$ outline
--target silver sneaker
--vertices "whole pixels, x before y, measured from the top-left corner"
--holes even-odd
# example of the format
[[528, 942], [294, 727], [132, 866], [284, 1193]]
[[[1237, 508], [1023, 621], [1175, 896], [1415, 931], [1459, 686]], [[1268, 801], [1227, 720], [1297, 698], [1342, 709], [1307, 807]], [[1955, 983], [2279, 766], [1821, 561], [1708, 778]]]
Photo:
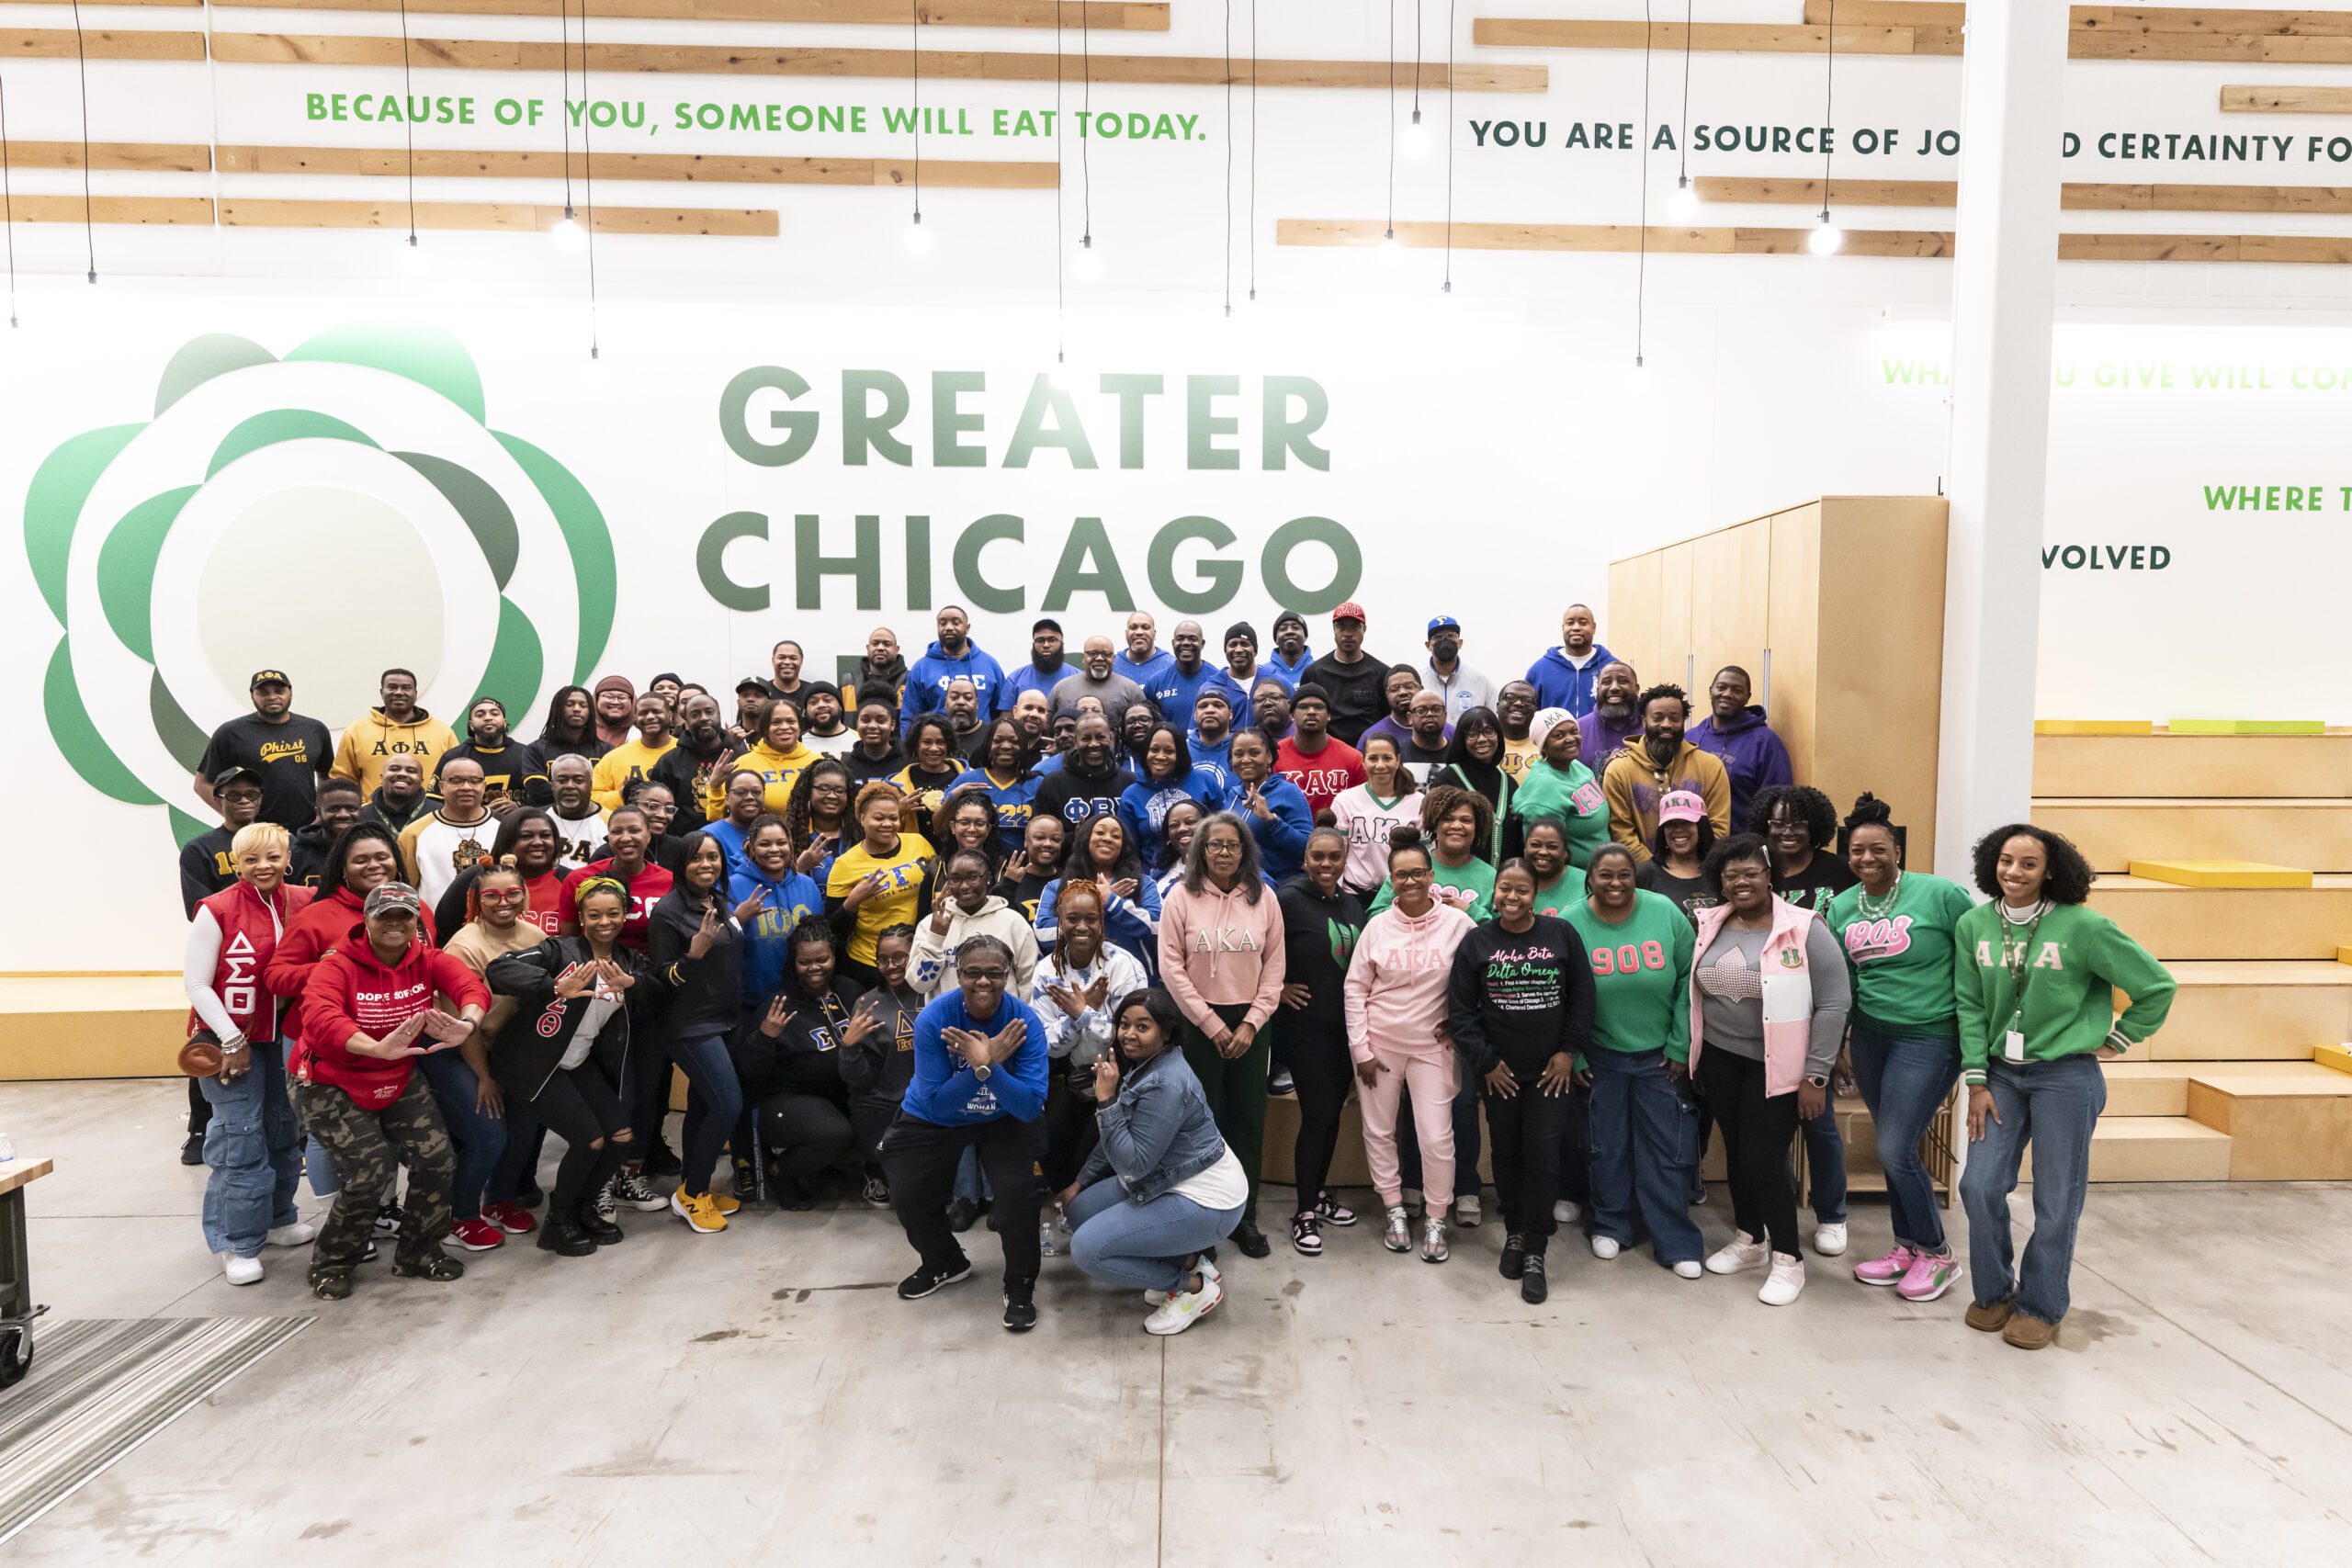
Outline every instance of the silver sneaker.
[[1449, 1256], [1444, 1223], [1433, 1217], [1425, 1221], [1422, 1237], [1419, 1247], [1419, 1256], [1424, 1262], [1435, 1264], [1446, 1261]]
[[1385, 1212], [1385, 1224], [1383, 1241], [1386, 1249], [1397, 1253], [1408, 1252], [1412, 1247], [1409, 1220], [1403, 1205], [1390, 1205]]

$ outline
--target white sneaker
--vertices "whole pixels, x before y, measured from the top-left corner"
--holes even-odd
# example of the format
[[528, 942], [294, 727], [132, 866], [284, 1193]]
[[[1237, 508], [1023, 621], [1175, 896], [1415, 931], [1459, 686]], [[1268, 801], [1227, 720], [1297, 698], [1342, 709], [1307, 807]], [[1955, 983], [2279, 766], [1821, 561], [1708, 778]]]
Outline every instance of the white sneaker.
[[1814, 1251], [1822, 1256], [1833, 1257], [1841, 1255], [1847, 1251], [1849, 1244], [1848, 1225], [1844, 1223], [1823, 1224], [1814, 1232], [1813, 1242]]
[[228, 1283], [233, 1286], [243, 1286], [258, 1282], [264, 1278], [264, 1266], [259, 1257], [246, 1258], [230, 1254], [223, 1257], [224, 1275]]
[[[1221, 1272], [1214, 1259], [1204, 1255], [1197, 1258], [1194, 1270], [1203, 1275], [1204, 1280], [1221, 1281]], [[1170, 1300], [1170, 1292], [1155, 1290], [1146, 1290], [1143, 1294], [1148, 1304], [1157, 1307]]]
[[1596, 1235], [1589, 1238], [1590, 1250], [1597, 1258], [1603, 1260], [1612, 1260], [1620, 1255], [1621, 1246], [1617, 1241], [1608, 1236]]
[[1464, 1228], [1476, 1228], [1481, 1224], [1483, 1216], [1479, 1196], [1474, 1194], [1460, 1196], [1454, 1205], [1454, 1219], [1456, 1224]]
[[1403, 1253], [1411, 1250], [1413, 1245], [1407, 1208], [1401, 1205], [1390, 1205], [1385, 1210], [1384, 1235], [1384, 1245], [1387, 1250], [1396, 1253]]
[[317, 1227], [311, 1223], [298, 1221], [290, 1224], [270, 1228], [266, 1236], [266, 1246], [290, 1247], [307, 1245], [313, 1241], [317, 1234]]
[[1577, 1223], [1581, 1219], [1582, 1210], [1575, 1201], [1563, 1199], [1555, 1201], [1553, 1209], [1553, 1216], [1556, 1224], [1568, 1224]]
[[1770, 1247], [1765, 1243], [1740, 1231], [1731, 1242], [1705, 1259], [1705, 1271], [1720, 1275], [1727, 1275], [1764, 1267], [1770, 1258]]
[[1758, 1300], [1767, 1305], [1782, 1306], [1793, 1303], [1805, 1287], [1805, 1268], [1802, 1258], [1775, 1254], [1771, 1257], [1769, 1277], [1758, 1292]]
[[1147, 1318], [1144, 1327], [1147, 1333], [1163, 1337], [1180, 1334], [1214, 1310], [1221, 1301], [1224, 1294], [1218, 1276], [1204, 1269], [1202, 1290], [1173, 1294]]
[[1701, 1263], [1693, 1259], [1684, 1259], [1672, 1265], [1673, 1271], [1679, 1278], [1689, 1280], [1697, 1280], [1702, 1277], [1704, 1271]]

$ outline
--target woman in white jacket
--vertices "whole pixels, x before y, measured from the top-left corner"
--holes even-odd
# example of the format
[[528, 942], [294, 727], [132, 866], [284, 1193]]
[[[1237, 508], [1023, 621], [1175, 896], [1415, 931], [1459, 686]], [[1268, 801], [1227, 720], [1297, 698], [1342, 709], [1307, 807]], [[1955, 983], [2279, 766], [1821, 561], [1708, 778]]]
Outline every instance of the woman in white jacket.
[[1019, 995], [1026, 995], [1033, 984], [1039, 954], [1035, 932], [1020, 912], [989, 891], [992, 872], [985, 852], [961, 848], [949, 856], [942, 873], [939, 894], [928, 917], [919, 923], [908, 973], [909, 982], [929, 1000], [945, 995], [957, 987], [956, 952], [971, 937], [986, 933], [1005, 942], [1012, 955], [1012, 982]]
[[1045, 1027], [1050, 1060], [1046, 1111], [1047, 1149], [1044, 1164], [1049, 1191], [1058, 1191], [1073, 1181], [1091, 1149], [1097, 1104], [1092, 1090], [1093, 1065], [1113, 1050], [1114, 1013], [1124, 997], [1148, 985], [1142, 964], [1127, 951], [1105, 941], [1105, 897], [1091, 879], [1073, 879], [1061, 884], [1061, 934], [1054, 952], [1039, 961], [1028, 1000]]

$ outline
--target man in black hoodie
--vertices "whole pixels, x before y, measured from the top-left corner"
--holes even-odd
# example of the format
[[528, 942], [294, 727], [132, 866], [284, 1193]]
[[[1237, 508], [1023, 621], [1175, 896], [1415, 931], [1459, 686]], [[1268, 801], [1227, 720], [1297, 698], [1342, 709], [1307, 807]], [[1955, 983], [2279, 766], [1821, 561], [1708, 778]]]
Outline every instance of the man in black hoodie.
[[322, 782], [318, 794], [316, 820], [292, 833], [287, 881], [289, 886], [316, 889], [324, 874], [328, 855], [335, 840], [360, 818], [365, 798], [356, 781], [334, 778]]
[[730, 738], [721, 723], [718, 703], [708, 692], [689, 692], [680, 703], [680, 727], [676, 733], [676, 745], [655, 763], [648, 777], [669, 787], [678, 808], [668, 831], [681, 837], [707, 825], [713, 784], [731, 748]]
[[452, 758], [471, 758], [482, 766], [488, 800], [493, 811], [503, 814], [502, 800], [516, 805], [546, 807], [552, 799], [544, 759], [535, 747], [510, 735], [508, 716], [499, 698], [482, 695], [469, 709], [467, 735], [435, 760], [435, 793], [439, 770]]
[[1057, 815], [1073, 829], [1095, 813], [1114, 811], [1122, 792], [1136, 781], [1131, 771], [1115, 761], [1110, 726], [1101, 714], [1089, 710], [1079, 716], [1063, 766], [1045, 774], [1033, 805], [1033, 816]]
[[894, 725], [901, 710], [902, 692], [909, 670], [894, 631], [886, 627], [876, 627], [869, 635], [865, 657], [860, 660], [854, 686], [854, 702], [861, 707], [873, 701], [884, 702], [892, 715]]
[[425, 793], [424, 761], [415, 755], [394, 753], [384, 760], [381, 783], [361, 811], [362, 818], [381, 823], [398, 836], [411, 822], [435, 809], [435, 801]]

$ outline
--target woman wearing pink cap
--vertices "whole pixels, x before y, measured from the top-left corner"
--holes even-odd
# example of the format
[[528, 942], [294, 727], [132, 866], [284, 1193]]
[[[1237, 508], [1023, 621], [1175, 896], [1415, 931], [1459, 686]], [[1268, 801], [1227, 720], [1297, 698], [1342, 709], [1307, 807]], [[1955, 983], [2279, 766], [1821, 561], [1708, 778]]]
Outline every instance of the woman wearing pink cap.
[[1720, 902], [1702, 876], [1703, 863], [1715, 845], [1716, 837], [1702, 797], [1690, 791], [1671, 791], [1660, 797], [1658, 828], [1651, 844], [1651, 858], [1642, 864], [1635, 882], [1639, 889], [1668, 897], [1696, 925], [1701, 911]]
[[1452, 1107], [1457, 1087], [1456, 1059], [1446, 1025], [1448, 987], [1454, 951], [1476, 926], [1463, 910], [1433, 897], [1432, 858], [1415, 829], [1398, 828], [1389, 851], [1389, 883], [1394, 901], [1364, 924], [1345, 979], [1344, 1008], [1350, 1050], [1356, 1064], [1368, 1164], [1387, 1216], [1383, 1244], [1398, 1253], [1412, 1246], [1397, 1152], [1396, 1123], [1400, 1098], [1409, 1089], [1422, 1166], [1426, 1219], [1419, 1251], [1425, 1262], [1446, 1261], [1445, 1218], [1453, 1202], [1455, 1153]]

